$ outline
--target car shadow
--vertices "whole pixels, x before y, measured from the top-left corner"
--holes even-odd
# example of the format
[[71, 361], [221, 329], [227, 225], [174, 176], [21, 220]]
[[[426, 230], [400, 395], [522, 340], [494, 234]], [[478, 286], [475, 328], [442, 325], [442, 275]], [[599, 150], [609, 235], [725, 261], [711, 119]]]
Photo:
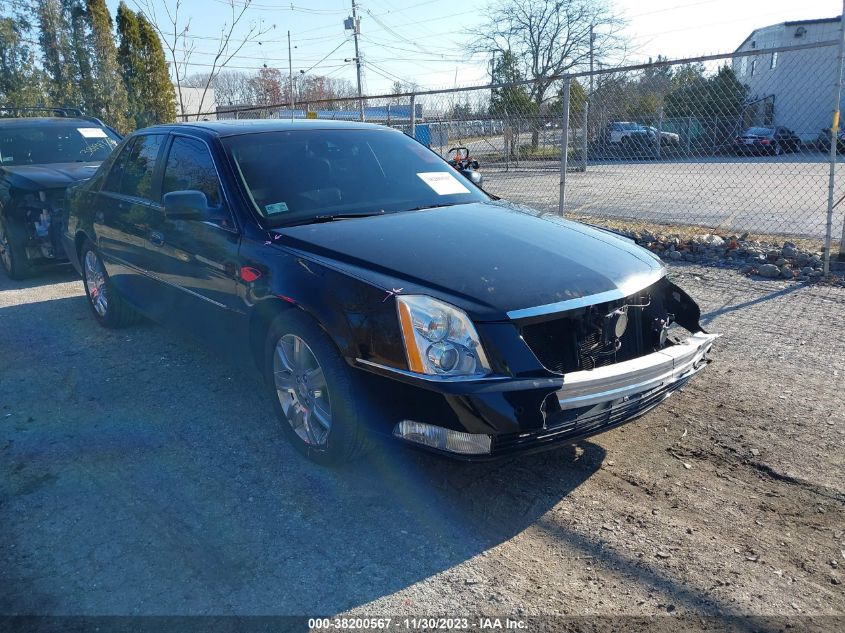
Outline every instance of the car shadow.
[[639, 567], [602, 543], [559, 524], [551, 510], [598, 471], [606, 456], [603, 448], [589, 440], [549, 452], [486, 463], [462, 463], [401, 448], [375, 451], [359, 462], [340, 469], [321, 468], [302, 457], [284, 439], [267, 395], [252, 372], [243, 372], [189, 339], [152, 324], [119, 331], [102, 330], [91, 318], [84, 296], [0, 308], [0, 348], [6, 353], [0, 396], [0, 578], [7, 589], [0, 593], [0, 614], [143, 615], [330, 615], [368, 604], [452, 569], [533, 528], [624, 571], [630, 581], [656, 587], [689, 607], [707, 604], [707, 598], [673, 579]]
[[7, 290], [37, 288], [58, 283], [77, 280], [80, 278], [78, 273], [73, 268], [70, 264], [58, 264], [42, 268], [25, 279], [19, 280], [15, 280], [11, 279], [5, 274], [5, 270], [0, 269], [0, 292]]
[[[0, 598], [0, 613], [144, 614], [149, 613], [331, 614], [376, 600], [453, 567], [521, 533], [597, 471], [605, 451], [591, 441], [534, 456], [480, 464], [461, 463], [401, 448], [378, 450], [350, 466], [335, 470], [318, 467], [298, 454], [283, 438], [267, 395], [252, 374], [238, 370], [191, 340], [152, 324], [113, 332], [99, 328], [90, 316], [84, 296], [0, 308], [0, 347], [8, 352], [0, 392], [0, 507], [5, 527], [0, 534], [0, 566], [7, 591]], [[34, 372], [33, 367], [50, 367], [49, 372]]]

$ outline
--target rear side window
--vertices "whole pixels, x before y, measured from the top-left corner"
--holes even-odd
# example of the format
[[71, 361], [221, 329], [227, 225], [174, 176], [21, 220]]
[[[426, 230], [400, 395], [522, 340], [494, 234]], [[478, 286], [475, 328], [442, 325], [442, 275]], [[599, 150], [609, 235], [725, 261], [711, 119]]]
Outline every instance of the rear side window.
[[119, 193], [130, 196], [153, 200], [154, 178], [156, 163], [165, 135], [160, 135], [138, 136], [129, 151], [127, 158], [122, 170]]
[[210, 206], [217, 207], [221, 205], [222, 199], [217, 171], [207, 146], [199, 140], [178, 136], [173, 141], [166, 162], [161, 196], [172, 191], [197, 190], [205, 194]]
[[136, 139], [132, 138], [125, 143], [118, 156], [113, 162], [108, 174], [102, 187], [102, 191], [119, 192], [121, 178], [128, 156]]

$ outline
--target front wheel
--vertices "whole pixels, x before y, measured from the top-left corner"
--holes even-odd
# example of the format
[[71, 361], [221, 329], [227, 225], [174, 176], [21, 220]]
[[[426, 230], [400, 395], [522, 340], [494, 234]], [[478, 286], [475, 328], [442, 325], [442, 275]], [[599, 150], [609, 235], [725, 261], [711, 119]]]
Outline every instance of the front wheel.
[[26, 278], [31, 272], [31, 266], [26, 256], [24, 244], [26, 237], [24, 230], [7, 217], [0, 217], [0, 259], [8, 277], [14, 280], [20, 280]]
[[343, 360], [332, 340], [308, 315], [299, 312], [289, 311], [278, 316], [269, 329], [265, 344], [265, 379], [274, 393], [274, 407], [287, 437], [297, 450], [313, 461], [325, 465], [337, 465], [353, 460], [364, 452], [368, 446], [367, 435], [360, 418], [366, 397], [353, 389], [354, 377], [350, 368]]
[[87, 242], [83, 245], [80, 255], [80, 260], [82, 264], [82, 277], [88, 302], [98, 323], [104, 327], [112, 329], [125, 327], [134, 323], [138, 320], [138, 316], [125, 302], [114, 287], [106, 271], [100, 256], [91, 242]]

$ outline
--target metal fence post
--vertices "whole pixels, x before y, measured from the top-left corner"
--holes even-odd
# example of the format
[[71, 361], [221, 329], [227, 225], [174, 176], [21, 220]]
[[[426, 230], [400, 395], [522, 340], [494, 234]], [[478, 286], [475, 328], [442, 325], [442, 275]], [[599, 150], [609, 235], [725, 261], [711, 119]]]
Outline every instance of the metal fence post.
[[[587, 97], [584, 102], [584, 110], [582, 134], [581, 161], [581, 171], [586, 173], [587, 167], [588, 141], [588, 126], [590, 102], [592, 96], [591, 91], [587, 95]], [[591, 83], [592, 81], [592, 75], [591, 77]]]
[[568, 157], [569, 118], [570, 104], [570, 78], [568, 77], [564, 80], [563, 98], [563, 113], [561, 145], [560, 172], [559, 207], [559, 215], [563, 216], [565, 209], [566, 181]]
[[[835, 99], [831, 131], [830, 163], [829, 172], [827, 209], [825, 248], [823, 270], [825, 276], [829, 275], [832, 241], [833, 198], [834, 194], [837, 148], [840, 112], [840, 103], [842, 88], [843, 59], [845, 55], [845, 0], [843, 0], [842, 18], [840, 22], [839, 45], [837, 65], [836, 87], [834, 93]], [[843, 256], [843, 247], [840, 241], [839, 257]], [[843, 235], [845, 235], [845, 225], [843, 225]]]
[[661, 160], [662, 142], [663, 109], [661, 106], [658, 113], [657, 129], [656, 138], [656, 159]]
[[415, 94], [410, 95], [410, 135], [412, 138], [416, 138], [416, 125]]

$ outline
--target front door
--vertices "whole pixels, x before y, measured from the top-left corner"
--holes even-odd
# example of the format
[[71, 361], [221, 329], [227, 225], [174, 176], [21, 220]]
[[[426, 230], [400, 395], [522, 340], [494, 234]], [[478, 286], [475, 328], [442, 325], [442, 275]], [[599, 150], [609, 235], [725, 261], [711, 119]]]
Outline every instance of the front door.
[[204, 221], [194, 220], [173, 220], [166, 217], [163, 207], [157, 206], [152, 218], [147, 245], [153, 265], [150, 272], [159, 277], [169, 298], [170, 313], [164, 319], [188, 330], [205, 340], [223, 347], [241, 344], [240, 337], [244, 331], [245, 309], [237, 294], [238, 253], [240, 236], [225, 198], [211, 153], [205, 142], [193, 137], [174, 135], [167, 150], [162, 179], [161, 196], [172, 191], [197, 190], [205, 194], [210, 206], [219, 210], [221, 219]]

